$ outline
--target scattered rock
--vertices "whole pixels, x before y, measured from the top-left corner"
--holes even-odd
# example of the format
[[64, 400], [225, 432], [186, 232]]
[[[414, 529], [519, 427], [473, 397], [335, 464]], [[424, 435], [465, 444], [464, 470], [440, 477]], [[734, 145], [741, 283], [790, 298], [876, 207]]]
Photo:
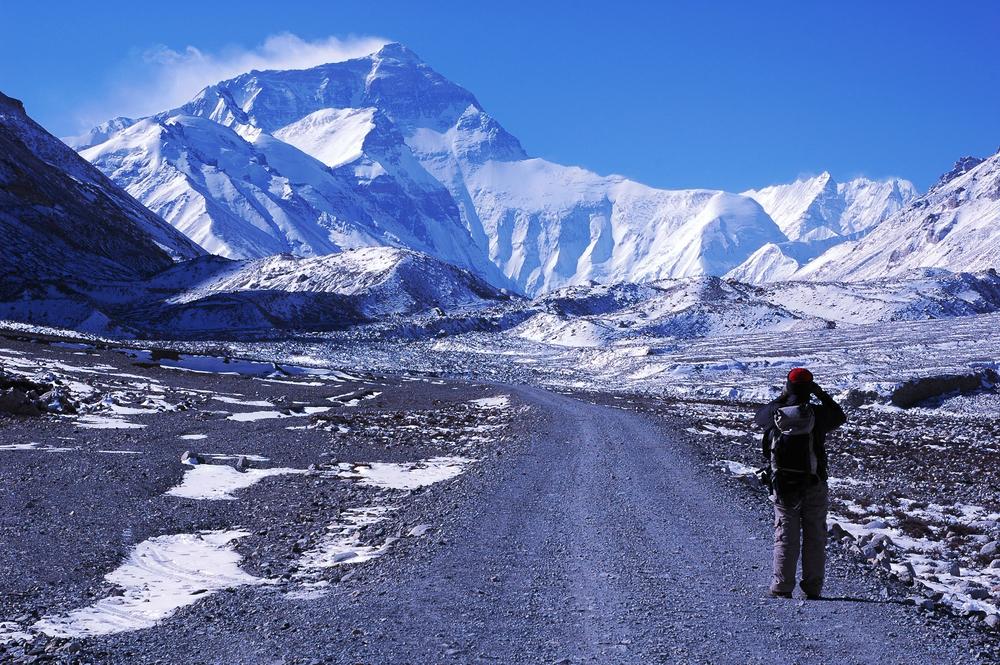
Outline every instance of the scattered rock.
[[833, 522], [829, 529], [829, 533], [832, 538], [838, 540], [843, 540], [844, 537], [851, 538], [853, 541], [853, 536], [837, 522]]
[[890, 557], [887, 551], [881, 551], [875, 558], [875, 565], [882, 568], [886, 570], [891, 570], [891, 562]]
[[28, 394], [21, 390], [16, 388], [12, 388], [0, 395], [0, 412], [5, 412], [13, 415], [30, 416], [37, 416], [41, 415], [41, 411], [35, 401], [29, 398]]
[[192, 466], [207, 463], [204, 457], [188, 450], [181, 455], [181, 461], [183, 464], [192, 465]]
[[996, 629], [1000, 624], [1000, 615], [994, 614], [989, 614], [984, 618], [984, 623], [991, 628]]
[[975, 600], [984, 600], [990, 597], [990, 593], [985, 587], [977, 586], [971, 586], [964, 589], [965, 593], [971, 598]]
[[980, 555], [986, 557], [992, 557], [996, 555], [1000, 550], [1000, 541], [993, 541], [984, 545], [980, 550]]

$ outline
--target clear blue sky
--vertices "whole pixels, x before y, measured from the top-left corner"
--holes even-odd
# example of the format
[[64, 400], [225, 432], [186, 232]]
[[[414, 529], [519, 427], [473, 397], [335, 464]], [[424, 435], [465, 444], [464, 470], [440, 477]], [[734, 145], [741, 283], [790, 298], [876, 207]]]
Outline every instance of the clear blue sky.
[[180, 52], [189, 45], [210, 53], [259, 45], [268, 35], [288, 31], [308, 40], [351, 35], [375, 35], [406, 43], [442, 74], [467, 87], [533, 155], [606, 173], [620, 173], [658, 187], [714, 187], [737, 191], [828, 170], [841, 180], [856, 175], [908, 177], [924, 190], [962, 154], [992, 154], [1000, 144], [1000, 1], [894, 2], [565, 2], [556, 1], [452, 2], [246, 0], [241, 2], [172, 0], [166, 3], [5, 2], [0, 30], [0, 90], [25, 101], [29, 113], [58, 136], [79, 132], [83, 109], [105, 108], [123, 78], [141, 76], [140, 54], [160, 44]]

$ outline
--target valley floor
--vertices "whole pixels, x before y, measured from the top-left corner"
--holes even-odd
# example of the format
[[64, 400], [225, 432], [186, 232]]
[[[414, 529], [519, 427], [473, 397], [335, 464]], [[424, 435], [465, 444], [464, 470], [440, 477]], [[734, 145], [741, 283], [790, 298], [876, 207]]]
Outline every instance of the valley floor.
[[[825, 602], [767, 598], [770, 562], [770, 508], [762, 493], [718, 470], [718, 461], [754, 451], [737, 409], [608, 394], [562, 394], [533, 387], [440, 380], [430, 376], [383, 376], [178, 356], [162, 358], [70, 344], [7, 340], [0, 347], [3, 366], [49, 373], [79, 396], [80, 415], [1, 419], [0, 467], [3, 592], [0, 596], [0, 660], [127, 663], [722, 662], [742, 663], [831, 662], [974, 662], [996, 658], [997, 634], [960, 616], [920, 610], [908, 602], [915, 592], [874, 571], [840, 541], [834, 541]], [[185, 450], [200, 455], [204, 464], [182, 465]], [[848, 496], [835, 487], [840, 509]]]

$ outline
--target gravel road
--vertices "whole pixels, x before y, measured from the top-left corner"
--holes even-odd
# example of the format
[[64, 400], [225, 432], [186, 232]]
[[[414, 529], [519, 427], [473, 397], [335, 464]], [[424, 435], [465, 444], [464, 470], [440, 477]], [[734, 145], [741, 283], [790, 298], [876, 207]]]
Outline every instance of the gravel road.
[[[831, 566], [825, 601], [782, 600], [766, 597], [770, 558], [769, 527], [758, 499], [717, 473], [670, 425], [624, 409], [598, 405], [538, 389], [502, 387], [531, 408], [520, 421], [524, 439], [501, 456], [439, 491], [424, 507], [436, 530], [377, 560], [361, 564], [326, 597], [298, 601], [271, 589], [245, 588], [214, 596], [152, 629], [88, 641], [86, 651], [102, 662], [488, 663], [971, 663], [969, 637], [923, 625], [916, 609], [891, 600], [873, 601], [873, 583], [838, 565]], [[208, 613], [211, 627], [198, 618]]]

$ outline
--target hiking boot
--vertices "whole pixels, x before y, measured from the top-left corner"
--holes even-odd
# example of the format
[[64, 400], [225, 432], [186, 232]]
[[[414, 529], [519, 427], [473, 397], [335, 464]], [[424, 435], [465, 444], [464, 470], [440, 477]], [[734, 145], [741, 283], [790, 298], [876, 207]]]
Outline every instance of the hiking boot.
[[822, 598], [823, 597], [819, 594], [815, 594], [809, 593], [805, 595], [808, 600], [821, 600]]
[[771, 597], [776, 598], [781, 598], [790, 599], [793, 597], [792, 592], [775, 591], [773, 590], [769, 592]]

